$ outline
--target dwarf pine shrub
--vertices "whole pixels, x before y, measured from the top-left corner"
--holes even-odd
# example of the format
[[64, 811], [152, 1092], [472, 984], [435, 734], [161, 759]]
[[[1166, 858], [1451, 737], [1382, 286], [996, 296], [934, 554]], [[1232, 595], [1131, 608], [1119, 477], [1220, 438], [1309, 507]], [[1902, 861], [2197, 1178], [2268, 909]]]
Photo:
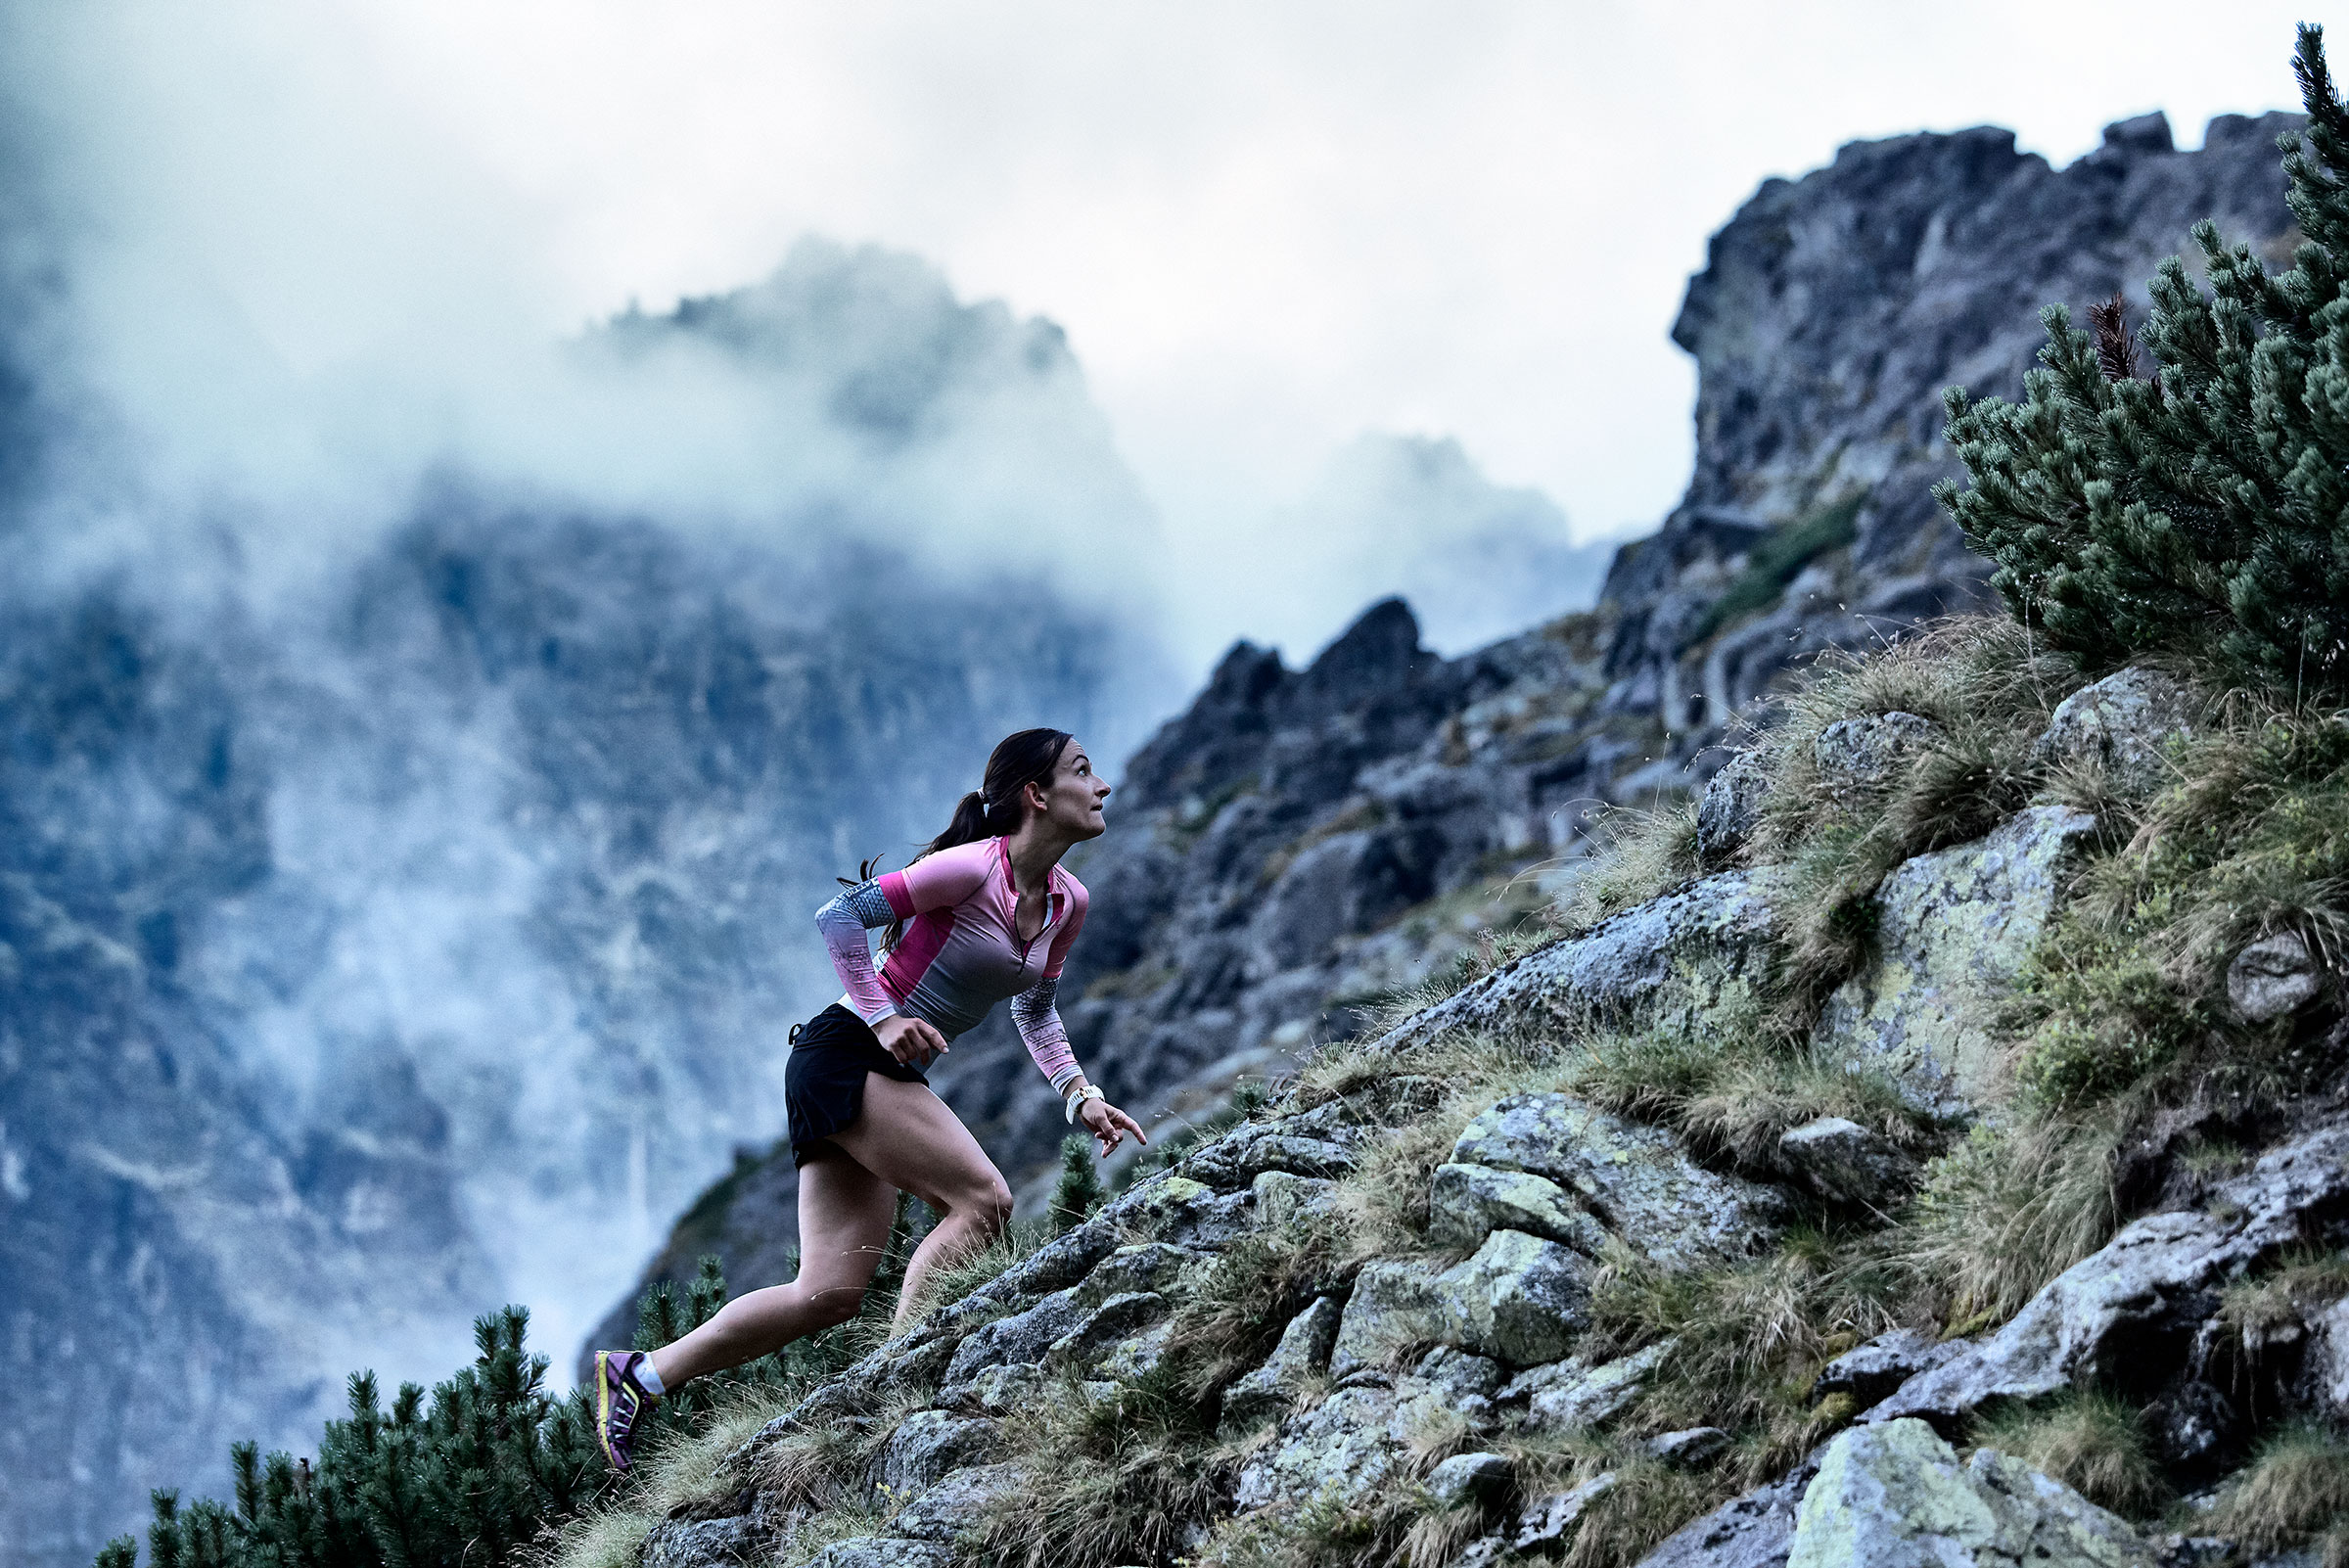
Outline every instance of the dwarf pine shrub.
[[1084, 1222], [1104, 1200], [1108, 1191], [1098, 1173], [1091, 1138], [1082, 1134], [1070, 1134], [1061, 1144], [1061, 1172], [1049, 1204], [1050, 1221], [1056, 1233], [1064, 1233]]
[[2164, 648], [2216, 657], [2230, 677], [2313, 695], [2349, 693], [2349, 116], [2328, 74], [2319, 26], [2302, 25], [2294, 67], [2309, 118], [2303, 133], [2280, 141], [2290, 208], [2305, 238], [2288, 272], [2273, 276], [2248, 246], [2228, 246], [2208, 220], [2192, 231], [2207, 262], [2207, 294], [2175, 256], [2158, 268], [2142, 343], [2152, 363], [2146, 375], [2119, 296], [2093, 310], [2094, 339], [2058, 304], [2044, 312], [2049, 338], [2019, 404], [1948, 391], [1948, 436], [1972, 484], [1936, 489], [1973, 546], [1997, 564], [1992, 580], [2018, 616], [2055, 644], [2100, 666]]
[[[405, 1382], [387, 1403], [372, 1371], [350, 1375], [346, 1417], [326, 1423], [313, 1460], [242, 1443], [233, 1446], [234, 1506], [209, 1499], [183, 1502], [177, 1490], [157, 1490], [147, 1550], [152, 1568], [488, 1568], [534, 1560], [549, 1531], [595, 1511], [615, 1511], [644, 1480], [613, 1477], [596, 1442], [588, 1390], [559, 1398], [545, 1387], [548, 1359], [526, 1350], [528, 1309], [511, 1306], [476, 1320], [476, 1360], [431, 1389]], [[852, 1322], [787, 1348], [785, 1352], [689, 1384], [652, 1408], [640, 1430], [648, 1452], [700, 1430], [761, 1388], [775, 1400], [849, 1363], [864, 1338]], [[697, 1279], [681, 1289], [663, 1281], [648, 1288], [638, 1307], [637, 1349], [657, 1349], [705, 1322], [726, 1299], [718, 1261], [704, 1257]], [[96, 1559], [101, 1568], [137, 1568], [138, 1542], [126, 1535], [109, 1543]], [[900, 1279], [907, 1247], [901, 1219], [886, 1266]], [[894, 1291], [878, 1280], [867, 1300], [882, 1314]]]

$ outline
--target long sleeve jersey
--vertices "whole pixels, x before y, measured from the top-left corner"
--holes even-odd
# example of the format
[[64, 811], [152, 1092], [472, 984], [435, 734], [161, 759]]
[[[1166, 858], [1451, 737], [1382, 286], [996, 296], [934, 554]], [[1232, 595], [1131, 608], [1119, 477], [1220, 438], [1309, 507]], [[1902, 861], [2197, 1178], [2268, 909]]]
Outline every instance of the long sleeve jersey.
[[[950, 1039], [976, 1026], [996, 1001], [1011, 998], [1014, 1022], [1033, 1059], [1055, 1087], [1065, 1093], [1080, 1072], [1056, 1007], [1057, 979], [1085, 915], [1088, 896], [1080, 881], [1056, 865], [1052, 870], [1043, 926], [1030, 943], [1019, 941], [1016, 922], [1017, 895], [1004, 837], [949, 848], [848, 890], [819, 908], [815, 918], [847, 992], [840, 1001], [871, 1026], [899, 1012], [923, 1019]], [[866, 933], [897, 918], [906, 921], [902, 937], [875, 970]]]

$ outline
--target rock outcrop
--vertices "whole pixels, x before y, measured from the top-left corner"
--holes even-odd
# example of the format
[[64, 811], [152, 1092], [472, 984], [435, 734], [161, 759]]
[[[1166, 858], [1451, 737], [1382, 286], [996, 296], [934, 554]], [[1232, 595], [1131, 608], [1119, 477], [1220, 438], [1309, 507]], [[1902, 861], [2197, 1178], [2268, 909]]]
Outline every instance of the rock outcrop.
[[1873, 897], [1878, 958], [1832, 993], [1816, 1027], [1815, 1041], [1831, 1059], [1878, 1063], [1895, 1073], [1921, 1106], [1951, 1110], [1983, 1098], [1998, 1068], [1992, 1018], [2045, 927], [2097, 824], [2093, 814], [2069, 807], [2031, 807], [1982, 840], [1910, 859], [1887, 875]]

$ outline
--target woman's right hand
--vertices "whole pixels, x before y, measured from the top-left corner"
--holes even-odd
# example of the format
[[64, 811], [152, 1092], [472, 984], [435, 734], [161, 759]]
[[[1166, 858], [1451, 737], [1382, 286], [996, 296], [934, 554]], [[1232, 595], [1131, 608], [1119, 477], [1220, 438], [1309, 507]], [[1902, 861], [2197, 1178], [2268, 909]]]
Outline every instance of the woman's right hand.
[[948, 1048], [944, 1037], [929, 1022], [904, 1014], [896, 1014], [873, 1026], [875, 1035], [884, 1048], [900, 1064], [922, 1068]]

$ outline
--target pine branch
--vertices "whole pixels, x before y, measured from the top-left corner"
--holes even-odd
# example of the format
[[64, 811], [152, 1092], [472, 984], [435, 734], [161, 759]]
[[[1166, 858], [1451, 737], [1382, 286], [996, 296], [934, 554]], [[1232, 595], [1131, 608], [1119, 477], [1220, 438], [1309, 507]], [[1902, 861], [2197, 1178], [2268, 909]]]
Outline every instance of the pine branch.
[[2089, 313], [2095, 332], [2098, 367], [2108, 383], [2138, 380], [2139, 346], [2135, 334], [2127, 323], [2124, 296], [2118, 289], [2107, 300], [2091, 306]]

